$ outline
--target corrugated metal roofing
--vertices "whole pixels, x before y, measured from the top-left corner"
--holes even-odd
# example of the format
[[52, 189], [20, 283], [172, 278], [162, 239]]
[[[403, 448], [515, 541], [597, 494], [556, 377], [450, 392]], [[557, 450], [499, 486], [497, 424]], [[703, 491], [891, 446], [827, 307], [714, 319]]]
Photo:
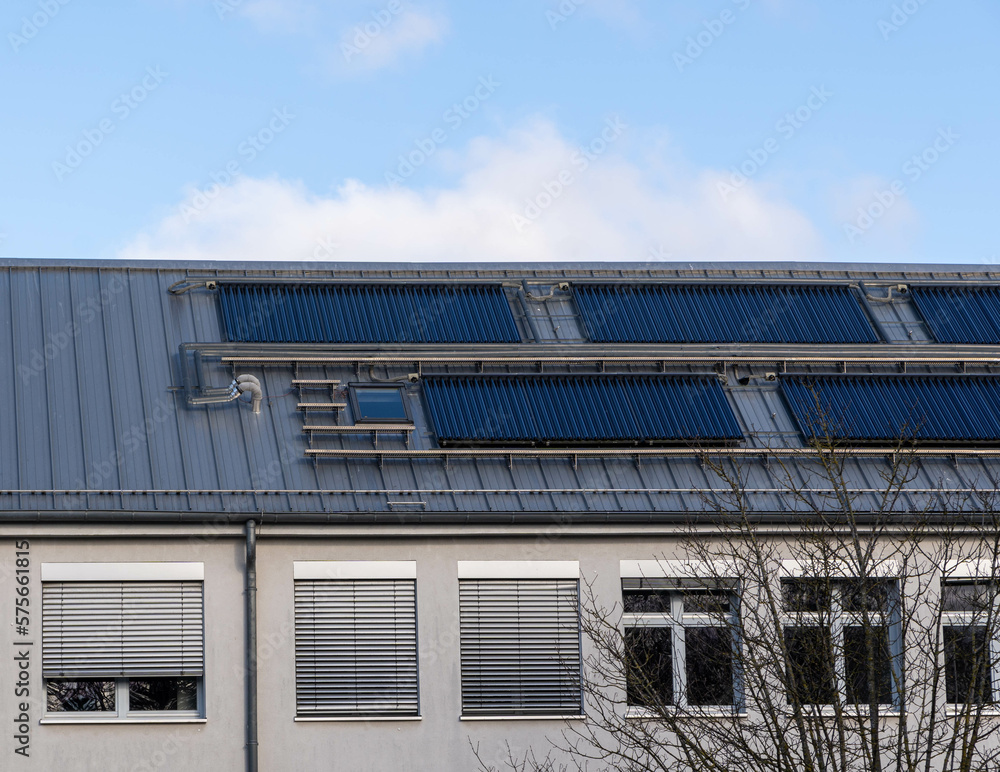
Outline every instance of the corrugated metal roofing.
[[574, 292], [589, 338], [595, 342], [707, 343], [739, 342], [756, 343], [875, 343], [879, 338], [850, 287], [831, 285], [782, 285], [660, 284], [574, 284]]
[[1000, 287], [994, 286], [981, 287], [969, 286], [913, 286], [911, 290], [913, 301], [937, 341], [943, 343], [1000, 344]]
[[[301, 514], [343, 523], [349, 516], [398, 524], [404, 512], [472, 524], [491, 516], [509, 521], [508, 513], [580, 515], [610, 524], [630, 516], [645, 524], [657, 513], [686, 517], [724, 499], [729, 489], [698, 457], [637, 459], [629, 454], [596, 458], [484, 458], [352, 460], [331, 457], [315, 464], [303, 454], [308, 446], [292, 378], [368, 380], [367, 367], [304, 365], [296, 376], [287, 365], [240, 368], [261, 378], [266, 400], [259, 416], [241, 402], [199, 408], [187, 406], [178, 368], [179, 343], [223, 341], [217, 294], [201, 288], [176, 296], [166, 290], [177, 281], [372, 281], [468, 282], [541, 281], [540, 295], [557, 278], [573, 282], [723, 279], [745, 282], [825, 278], [900, 283], [913, 279], [902, 272], [818, 265], [786, 265], [510, 266], [379, 266], [298, 264], [161, 264], [0, 262], [0, 513], [36, 513], [40, 520], [57, 520], [64, 511], [92, 517], [181, 512], [204, 518]], [[942, 456], [916, 459], [915, 477], [899, 507], [944, 507], [942, 489], [982, 488], [1000, 476], [1000, 457]], [[792, 418], [785, 401], [761, 380], [733, 386], [728, 396], [741, 411], [747, 432], [761, 432], [760, 441], [785, 446]], [[799, 508], [764, 455], [740, 460], [750, 510], [777, 513]], [[850, 458], [844, 473], [861, 509], [878, 507], [882, 456]], [[407, 388], [417, 426], [410, 447], [436, 447], [418, 384]], [[1000, 280], [998, 273], [962, 274], [951, 267], [921, 267], [918, 275], [934, 282]], [[225, 386], [232, 378], [232, 367], [208, 363], [204, 386]], [[370, 437], [328, 437], [316, 441], [329, 447], [372, 448]], [[376, 368], [376, 377], [397, 378], [413, 371], [413, 363]], [[403, 437], [382, 436], [378, 448], [405, 448]], [[809, 459], [795, 460], [789, 468], [806, 482]], [[998, 348], [980, 348], [982, 356], [1000, 355]], [[542, 350], [525, 344], [517, 350], [527, 354]], [[628, 348], [606, 346], [609, 357]], [[327, 399], [324, 391], [306, 398]], [[762, 364], [756, 374], [775, 368]]]
[[927, 442], [1000, 442], [1000, 377], [984, 376], [847, 376], [822, 377], [806, 376], [791, 376], [781, 379], [782, 390], [803, 433], [808, 437], [828, 435], [838, 439], [889, 442], [908, 440]]
[[219, 283], [219, 295], [225, 332], [228, 340], [242, 342], [355, 343], [402, 342], [433, 343], [520, 343], [520, 337], [507, 299], [500, 285], [338, 284], [331, 283], [293, 284]]
[[684, 441], [728, 441], [742, 438], [741, 430], [717, 378], [684, 376], [555, 376], [506, 376], [428, 377], [423, 380], [425, 396], [436, 435], [442, 444], [552, 443], [587, 444], [607, 442]]

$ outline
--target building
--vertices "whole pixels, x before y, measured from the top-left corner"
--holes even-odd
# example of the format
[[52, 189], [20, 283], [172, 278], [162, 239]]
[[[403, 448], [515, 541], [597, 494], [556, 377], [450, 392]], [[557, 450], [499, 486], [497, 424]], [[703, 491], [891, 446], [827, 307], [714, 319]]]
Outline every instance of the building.
[[1, 626], [0, 717], [7, 728], [4, 769], [239, 770], [257, 753], [261, 770], [474, 770], [470, 742], [488, 759], [538, 745], [583, 710], [579, 686], [564, 672], [581, 658], [576, 618], [581, 576], [613, 603], [646, 562], [672, 552], [680, 527], [709, 512], [717, 482], [698, 456], [707, 447], [742, 460], [753, 474], [752, 507], [762, 521], [781, 522], [795, 507], [774, 483], [769, 458], [794, 463], [809, 438], [808, 388], [820, 388], [831, 404], [864, 409], [842, 435], [859, 448], [848, 474], [860, 502], [914, 405], [925, 410], [913, 430], [922, 443], [906, 506], [933, 509], [941, 488], [959, 492], [991, 484], [1000, 471], [1000, 273], [979, 268], [810, 265], [496, 265], [140, 264], [8, 260], [0, 263], [0, 600], [8, 624]]

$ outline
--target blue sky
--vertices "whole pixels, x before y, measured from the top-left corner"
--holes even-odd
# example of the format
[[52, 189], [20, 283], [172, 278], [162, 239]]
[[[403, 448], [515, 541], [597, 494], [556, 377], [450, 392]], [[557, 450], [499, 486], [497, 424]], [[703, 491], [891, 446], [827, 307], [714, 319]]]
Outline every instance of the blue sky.
[[818, 4], [788, 0], [719, 0], [687, 3], [634, 0], [375, 0], [138, 0], [130, 4], [68, 0], [9, 0], [0, 12], [3, 117], [0, 121], [0, 255], [15, 257], [445, 261], [514, 260], [828, 260], [862, 262], [1000, 263], [1000, 239], [994, 226], [1000, 174], [1000, 4], [983, 0], [843, 0]]

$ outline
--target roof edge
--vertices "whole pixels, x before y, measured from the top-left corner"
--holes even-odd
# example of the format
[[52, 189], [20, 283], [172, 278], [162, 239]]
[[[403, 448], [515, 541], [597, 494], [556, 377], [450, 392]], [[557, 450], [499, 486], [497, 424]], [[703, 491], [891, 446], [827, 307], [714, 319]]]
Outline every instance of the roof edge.
[[0, 258], [0, 268], [124, 268], [138, 270], [307, 271], [381, 272], [402, 271], [509, 271], [519, 272], [606, 271], [727, 271], [748, 272], [765, 271], [840, 272], [863, 275], [886, 274], [987, 274], [1000, 271], [1000, 267], [983, 264], [937, 263], [862, 263], [791, 261], [733, 261], [723, 262], [705, 261], [671, 262], [663, 261], [639, 262], [589, 261], [523, 262], [374, 262], [258, 261], [180, 261], [142, 260], [129, 261], [109, 258], [7, 258]]

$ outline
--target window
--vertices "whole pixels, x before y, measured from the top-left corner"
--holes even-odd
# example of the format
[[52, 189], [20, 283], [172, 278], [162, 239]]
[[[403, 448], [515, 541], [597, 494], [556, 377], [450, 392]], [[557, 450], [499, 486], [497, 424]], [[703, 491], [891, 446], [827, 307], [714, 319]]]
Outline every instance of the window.
[[947, 581], [942, 584], [942, 635], [945, 657], [947, 702], [951, 704], [982, 704], [994, 702], [994, 682], [998, 656], [996, 634], [990, 635], [991, 626], [995, 632], [997, 586], [988, 580], [970, 580], [964, 581]]
[[683, 708], [725, 707], [728, 711], [738, 704], [733, 651], [738, 644], [736, 596], [732, 589], [706, 580], [657, 578], [623, 578], [624, 644], [627, 705], [647, 708], [671, 705]]
[[893, 581], [881, 579], [838, 579], [786, 578], [781, 581], [782, 602], [786, 617], [783, 632], [787, 653], [788, 701], [822, 705], [833, 704], [839, 696], [847, 704], [867, 705], [871, 703], [873, 686], [878, 704], [892, 705], [896, 704], [894, 671], [898, 663], [893, 651], [898, 638], [898, 624], [895, 620], [896, 586]]
[[576, 716], [582, 714], [581, 666], [578, 563], [572, 562], [528, 561], [507, 563], [486, 561], [479, 563], [459, 562], [462, 711], [463, 718], [497, 716]]
[[169, 719], [198, 718], [203, 716], [204, 641], [203, 606], [203, 565], [196, 563], [94, 564], [42, 564], [42, 668], [46, 694], [46, 718]]
[[356, 422], [412, 422], [406, 407], [401, 387], [395, 386], [362, 386], [354, 385], [350, 390], [353, 410]]
[[414, 562], [378, 561], [351, 561], [329, 562], [306, 561], [294, 563], [296, 702], [296, 712], [299, 719], [378, 716], [415, 716], [419, 715], [415, 581]]

